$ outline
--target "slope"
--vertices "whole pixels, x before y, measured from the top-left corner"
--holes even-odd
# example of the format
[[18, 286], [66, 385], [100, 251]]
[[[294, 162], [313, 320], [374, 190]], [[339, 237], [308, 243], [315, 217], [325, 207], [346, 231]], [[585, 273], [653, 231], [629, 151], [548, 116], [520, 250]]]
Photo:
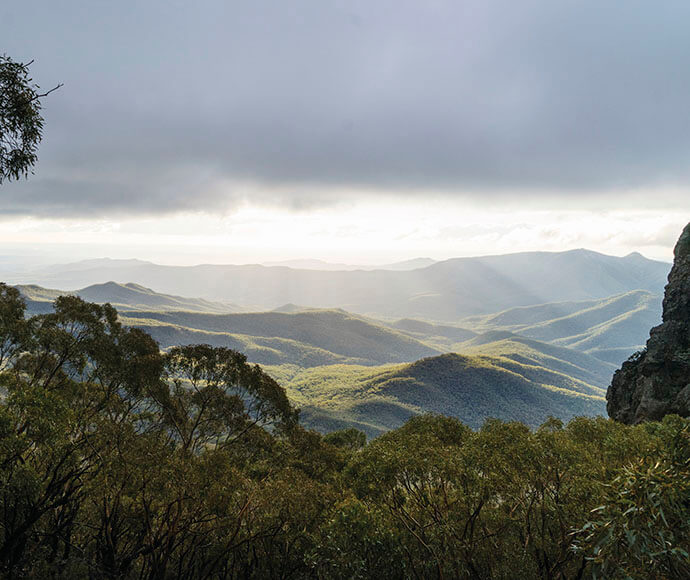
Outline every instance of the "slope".
[[588, 384], [605, 389], [610, 382], [612, 374], [616, 369], [615, 365], [585, 353], [572, 349], [542, 342], [501, 331], [493, 331], [463, 343], [461, 353], [469, 355], [476, 355], [499, 356], [520, 363], [535, 366], [540, 366], [555, 372], [561, 373]]
[[[374, 321], [339, 310], [304, 309], [293, 312], [226, 313], [230, 306], [199, 299], [191, 299], [159, 294], [135, 284], [118, 284], [113, 282], [85, 288], [72, 293], [90, 301], [101, 303], [110, 302], [120, 311], [120, 318], [124, 324], [141, 328], [153, 336], [163, 348], [184, 344], [203, 343], [232, 348], [244, 352], [252, 362], [263, 364], [296, 364], [303, 367], [340, 363], [371, 365], [413, 361], [425, 356], [439, 354], [443, 351], [413, 337]], [[52, 301], [64, 292], [32, 285], [18, 287], [27, 302], [27, 309], [30, 314], [44, 313], [52, 310]]]
[[[370, 368], [344, 365], [328, 366], [298, 371], [285, 385], [289, 395], [302, 410], [303, 418], [308, 425], [323, 431], [348, 425], [355, 425], [373, 435], [400, 425], [412, 415], [427, 412], [441, 413], [457, 417], [472, 427], [479, 427], [487, 417], [522, 421], [535, 427], [551, 415], [566, 420], [574, 416], [603, 414], [605, 410], [604, 390], [565, 375], [537, 365], [495, 356], [446, 354], [423, 359], [414, 363]], [[274, 373], [274, 369], [267, 367], [267, 372]], [[277, 372], [275, 376], [286, 379]]]
[[643, 346], [649, 328], [659, 324], [661, 317], [661, 295], [638, 290], [600, 300], [579, 302], [563, 302], [511, 309], [496, 314], [466, 318], [460, 322], [476, 331], [497, 330], [509, 331], [523, 336], [585, 352], [616, 365]]
[[[274, 312], [245, 313], [221, 315], [186, 312], [129, 312], [123, 321], [128, 324], [144, 328], [158, 340], [163, 347], [194, 342], [210, 342], [217, 345], [226, 335], [229, 347], [238, 336], [253, 337], [252, 344], [275, 347], [277, 339], [291, 341], [292, 345], [300, 344], [308, 348], [331, 353], [341, 359], [355, 359], [361, 364], [382, 364], [392, 362], [409, 362], [425, 356], [438, 355], [440, 351], [414, 338], [374, 322], [341, 310], [306, 310], [293, 313]], [[262, 357], [250, 358], [255, 362], [273, 364]]]

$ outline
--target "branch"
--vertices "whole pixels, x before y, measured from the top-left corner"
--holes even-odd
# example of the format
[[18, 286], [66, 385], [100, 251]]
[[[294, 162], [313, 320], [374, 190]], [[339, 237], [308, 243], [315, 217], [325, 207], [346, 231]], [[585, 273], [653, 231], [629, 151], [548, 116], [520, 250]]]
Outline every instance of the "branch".
[[40, 94], [37, 94], [32, 97], [29, 102], [32, 102], [40, 98], [46, 97], [48, 95], [55, 91], [64, 86], [64, 83], [59, 83], [59, 84], [44, 93]]

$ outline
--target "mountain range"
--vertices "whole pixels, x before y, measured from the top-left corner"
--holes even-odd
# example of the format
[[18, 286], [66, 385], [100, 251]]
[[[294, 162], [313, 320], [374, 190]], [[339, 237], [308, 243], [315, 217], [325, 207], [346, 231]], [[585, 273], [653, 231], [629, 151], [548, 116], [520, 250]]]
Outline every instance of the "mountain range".
[[58, 296], [68, 294], [76, 295], [87, 301], [102, 304], [108, 302], [121, 311], [142, 310], [185, 311], [212, 313], [225, 313], [243, 311], [239, 307], [229, 304], [201, 299], [161, 294], [135, 283], [118, 284], [112, 281], [100, 284], [96, 284], [74, 291], [68, 291], [44, 288], [34, 284], [17, 286], [27, 303], [28, 310], [35, 313], [49, 310], [51, 304]]
[[428, 266], [437, 262], [430, 258], [415, 258], [411, 259], [387, 264], [373, 265], [362, 265], [342, 263], [336, 263], [315, 259], [301, 259], [265, 262], [260, 265], [271, 267], [276, 266], [287, 267], [297, 269], [318, 270], [335, 271], [372, 270], [384, 270], [403, 271], [416, 269]]
[[[540, 424], [549, 414], [565, 419], [577, 414], [604, 414], [604, 392], [617, 365], [644, 344], [649, 328], [660, 321], [661, 294], [668, 264], [652, 261], [635, 254], [619, 258], [578, 250], [554, 254], [536, 253], [451, 260], [412, 270], [340, 271], [296, 270], [282, 266], [225, 266], [169, 267], [138, 261], [100, 260], [50, 268], [43, 274], [59, 281], [137, 276], [138, 281], [153, 276], [162, 287], [193, 290], [212, 280], [220, 281], [220, 288], [207, 287], [202, 299], [155, 291], [137, 282], [103, 282], [68, 291], [49, 289], [33, 284], [19, 286], [30, 314], [49, 312], [56, 297], [69, 292], [92, 302], [110, 303], [118, 308], [123, 323], [148, 331], [165, 350], [173, 345], [204, 343], [237, 349], [262, 366], [285, 387], [291, 399], [301, 408], [306, 425], [325, 431], [355, 425], [372, 436], [399, 425], [410, 415], [428, 411], [452, 414], [475, 426], [489, 416]], [[305, 288], [314, 275], [324, 289], [349, 300], [353, 310], [322, 306], [337, 299]], [[255, 301], [278, 306], [253, 310], [242, 285], [253, 285], [258, 277], [278, 287], [256, 286]], [[427, 287], [435, 292], [413, 293]]]
[[290, 303], [322, 308], [338, 308], [365, 315], [393, 318], [418, 318], [443, 322], [453, 322], [470, 315], [495, 313], [506, 309], [555, 302], [595, 300], [635, 290], [643, 290], [656, 294], [662, 293], [669, 267], [666, 263], [647, 259], [638, 254], [616, 257], [585, 250], [574, 250], [566, 252], [534, 252], [495, 256], [451, 259], [408, 271], [379, 270], [327, 271], [288, 268], [284, 266], [230, 265], [167, 266], [134, 260], [97, 260], [52, 267], [32, 273], [31, 283], [49, 287], [73, 290], [108, 281], [137, 284], [165, 294], [200, 297], [207, 300], [234, 304], [253, 310], [271, 310]]

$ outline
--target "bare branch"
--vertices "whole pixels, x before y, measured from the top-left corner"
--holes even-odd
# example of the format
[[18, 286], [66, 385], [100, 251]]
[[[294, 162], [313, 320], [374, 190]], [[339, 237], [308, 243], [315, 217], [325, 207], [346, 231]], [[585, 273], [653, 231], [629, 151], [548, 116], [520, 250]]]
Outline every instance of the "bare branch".
[[59, 84], [44, 93], [40, 94], [36, 94], [31, 100], [32, 101], [42, 98], [50, 94], [55, 91], [64, 86], [64, 83], [59, 83]]

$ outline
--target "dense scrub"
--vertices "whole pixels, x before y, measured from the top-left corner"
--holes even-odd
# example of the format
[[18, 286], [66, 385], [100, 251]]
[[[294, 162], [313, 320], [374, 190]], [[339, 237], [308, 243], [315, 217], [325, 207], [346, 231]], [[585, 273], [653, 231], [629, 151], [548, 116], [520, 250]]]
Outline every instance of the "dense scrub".
[[53, 313], [26, 319], [18, 291], [0, 284], [0, 571], [9, 578], [517, 578], [571, 579], [588, 577], [623, 578], [681, 578], [690, 576], [688, 546], [690, 535], [690, 427], [687, 421], [670, 415], [663, 422], [631, 427], [601, 419], [550, 420], [535, 431], [519, 423], [488, 421], [476, 431], [448, 417], [421, 416], [367, 444], [361, 432], [350, 430], [324, 436], [302, 429], [282, 387], [235, 351], [201, 345], [176, 348], [164, 355], [148, 334], [121, 326], [112, 307], [89, 304], [74, 296], [57, 298]]

